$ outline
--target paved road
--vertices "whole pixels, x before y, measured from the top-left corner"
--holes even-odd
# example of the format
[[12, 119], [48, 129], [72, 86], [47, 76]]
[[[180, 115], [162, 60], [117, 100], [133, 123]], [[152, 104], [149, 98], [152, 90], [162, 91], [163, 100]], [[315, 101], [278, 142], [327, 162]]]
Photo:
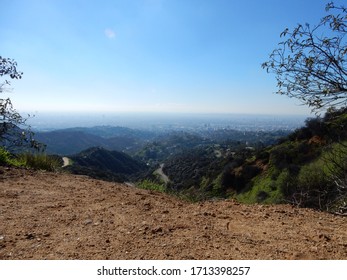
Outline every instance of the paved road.
[[158, 168], [155, 172], [155, 174], [158, 174], [164, 182], [166, 185], [170, 180], [169, 178], [163, 171], [164, 164], [160, 164], [160, 168]]

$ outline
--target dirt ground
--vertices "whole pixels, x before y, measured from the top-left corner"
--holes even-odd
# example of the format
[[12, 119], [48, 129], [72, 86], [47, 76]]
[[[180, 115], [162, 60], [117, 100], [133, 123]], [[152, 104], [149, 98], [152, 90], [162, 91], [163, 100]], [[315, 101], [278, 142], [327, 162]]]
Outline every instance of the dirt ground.
[[244, 205], [228, 200], [199, 203], [192, 203], [157, 192], [137, 189], [126, 185], [100, 181], [81, 176], [0, 167], [0, 259], [163, 259], [347, 259], [347, 218], [306, 209], [300, 209], [287, 205], [268, 206], [256, 205]]

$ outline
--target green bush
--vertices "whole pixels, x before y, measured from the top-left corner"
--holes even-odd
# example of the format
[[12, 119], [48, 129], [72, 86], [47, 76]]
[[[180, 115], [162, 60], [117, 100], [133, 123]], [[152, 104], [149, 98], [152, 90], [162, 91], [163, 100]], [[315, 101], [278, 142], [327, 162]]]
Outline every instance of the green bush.
[[322, 156], [322, 160], [324, 161], [326, 165], [326, 169], [332, 176], [337, 177], [345, 177], [347, 173], [347, 141], [337, 143], [330, 146], [324, 152]]
[[10, 156], [9, 152], [4, 149], [1, 146], [0, 148], [0, 165], [8, 165], [10, 161]]
[[23, 166], [24, 164], [25, 163], [21, 161], [15, 157], [9, 152], [2, 147], [0, 147], [0, 165], [7, 166]]
[[30, 153], [26, 153], [14, 155], [9, 152], [2, 147], [0, 147], [0, 165], [12, 166], [19, 167], [25, 167], [40, 170], [55, 171], [61, 167], [61, 163], [57, 157], [47, 155], [42, 153], [34, 154]]
[[38, 170], [55, 171], [61, 167], [61, 163], [60, 162], [57, 158], [41, 153], [37, 154], [26, 153], [18, 156], [18, 160], [23, 163], [23, 165], [29, 168], [35, 169]]
[[271, 172], [256, 177], [252, 180], [251, 185], [248, 191], [241, 193], [236, 196], [236, 199], [241, 202], [249, 204], [250, 203], [260, 203], [269, 204], [280, 203], [284, 201], [284, 190], [290, 180], [289, 181], [290, 176], [288, 170], [284, 170], [279, 174], [275, 180], [271, 179], [275, 176], [272, 176]]
[[146, 179], [142, 181], [141, 181], [136, 184], [137, 186], [138, 187], [142, 189], [151, 190], [162, 192], [166, 192], [166, 188], [165, 185], [161, 184], [159, 184], [151, 180]]
[[334, 195], [334, 185], [331, 180], [331, 176], [327, 170], [327, 165], [321, 160], [317, 160], [313, 162], [302, 167], [298, 176], [297, 185], [292, 190], [292, 202], [300, 206], [307, 207], [311, 207], [326, 210], [326, 207], [329, 202], [330, 198]]
[[307, 188], [305, 189], [323, 188], [328, 182], [328, 175], [324, 169], [324, 163], [321, 161], [316, 161], [304, 166], [301, 169], [298, 178], [298, 185]]
[[213, 180], [212, 185], [211, 196], [214, 197], [225, 197], [225, 189], [222, 183], [224, 174], [222, 172], [218, 177]]

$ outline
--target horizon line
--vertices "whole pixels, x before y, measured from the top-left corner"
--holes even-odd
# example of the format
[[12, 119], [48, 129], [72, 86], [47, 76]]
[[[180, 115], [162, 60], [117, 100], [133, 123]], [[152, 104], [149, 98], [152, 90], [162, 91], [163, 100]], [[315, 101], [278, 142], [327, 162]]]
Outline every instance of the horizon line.
[[99, 115], [109, 116], [124, 115], [164, 115], [191, 116], [200, 116], [204, 115], [215, 116], [259, 116], [300, 116], [305, 117], [315, 116], [314, 113], [307, 114], [303, 113], [292, 113], [294, 114], [286, 113], [280, 113], [246, 112], [159, 112], [137, 111], [93, 111], [92, 112], [85, 110], [87, 111], [45, 111], [37, 110], [29, 112], [28, 110], [24, 110], [19, 114], [27, 114], [33, 117], [41, 114], [46, 115], [46, 114], [53, 115], [57, 114], [62, 115], [88, 115], [92, 116]]

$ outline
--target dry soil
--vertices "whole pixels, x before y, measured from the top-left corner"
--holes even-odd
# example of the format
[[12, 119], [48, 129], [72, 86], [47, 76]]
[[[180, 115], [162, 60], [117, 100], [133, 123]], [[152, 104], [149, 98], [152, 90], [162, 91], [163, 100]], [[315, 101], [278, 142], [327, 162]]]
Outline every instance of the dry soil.
[[347, 218], [308, 209], [301, 209], [286, 205], [265, 206], [261, 205], [243, 205], [231, 200], [191, 203], [162, 193], [134, 188], [126, 185], [96, 180], [83, 176], [0, 167], [0, 259], [164, 259], [347, 259]]

